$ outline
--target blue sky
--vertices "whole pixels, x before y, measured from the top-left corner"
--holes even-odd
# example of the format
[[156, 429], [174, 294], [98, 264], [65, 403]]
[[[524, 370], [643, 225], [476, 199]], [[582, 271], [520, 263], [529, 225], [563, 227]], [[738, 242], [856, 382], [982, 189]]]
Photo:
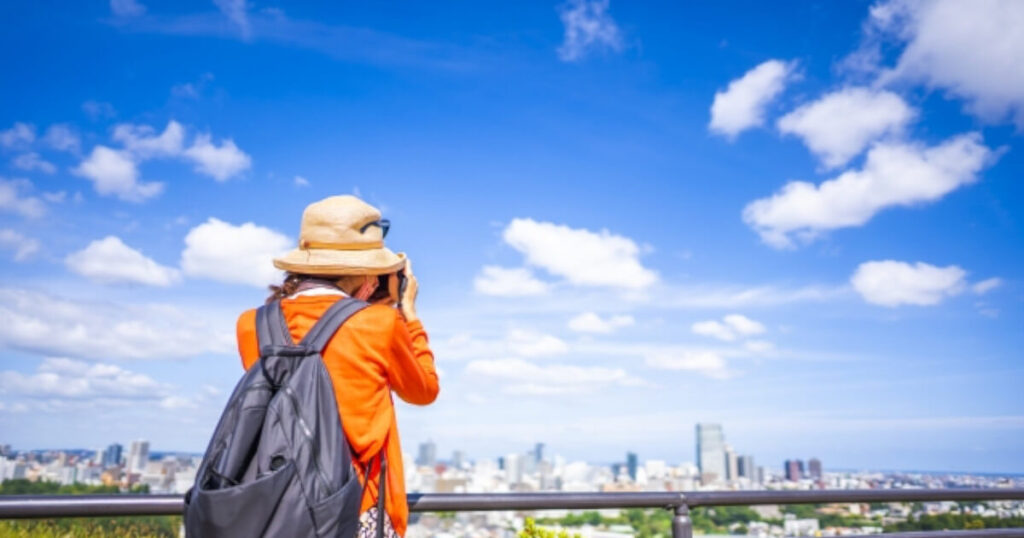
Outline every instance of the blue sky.
[[1024, 29], [1021, 4], [894, 1], [778, 5], [765, 12], [758, 3], [559, 2], [333, 5], [115, 0], [67, 5], [4, 5], [4, 84], [0, 89], [0, 236], [4, 283], [0, 288], [0, 440], [20, 448], [95, 447], [144, 436], [159, 450], [201, 450], [240, 369], [232, 331], [237, 314], [262, 302], [273, 254], [292, 247], [304, 205], [328, 195], [354, 193], [380, 207], [393, 224], [388, 246], [409, 253], [421, 282], [421, 309], [442, 374], [442, 395], [432, 407], [399, 409], [405, 449], [432, 437], [442, 454], [461, 448], [474, 457], [496, 457], [541, 442], [568, 458], [615, 462], [629, 449], [646, 458], [693, 461], [693, 423], [722, 421], [729, 444], [774, 468], [785, 458], [818, 456], [828, 467], [1023, 471], [1022, 236], [1024, 93]]

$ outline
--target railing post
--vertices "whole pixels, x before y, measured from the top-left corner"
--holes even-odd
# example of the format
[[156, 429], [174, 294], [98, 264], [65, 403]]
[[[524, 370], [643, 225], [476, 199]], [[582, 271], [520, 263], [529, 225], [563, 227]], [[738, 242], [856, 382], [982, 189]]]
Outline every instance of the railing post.
[[672, 522], [672, 538], [692, 538], [692, 522], [689, 516], [689, 508], [684, 499], [682, 503], [674, 508], [674, 516]]

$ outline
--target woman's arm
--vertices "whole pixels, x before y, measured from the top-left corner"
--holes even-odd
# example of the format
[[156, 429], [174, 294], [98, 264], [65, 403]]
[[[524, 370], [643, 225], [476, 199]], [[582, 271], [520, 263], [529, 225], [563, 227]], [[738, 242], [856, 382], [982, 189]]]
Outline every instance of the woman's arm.
[[388, 374], [391, 387], [400, 398], [411, 404], [424, 405], [431, 403], [435, 400], [439, 391], [439, 385], [432, 352], [429, 347], [428, 338], [420, 320], [407, 321], [394, 310], [395, 315], [392, 334], [391, 357]]

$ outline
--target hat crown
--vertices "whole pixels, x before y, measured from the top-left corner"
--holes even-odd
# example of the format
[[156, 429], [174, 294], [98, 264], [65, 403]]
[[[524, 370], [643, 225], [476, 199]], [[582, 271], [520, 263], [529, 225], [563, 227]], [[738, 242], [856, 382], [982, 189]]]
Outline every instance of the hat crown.
[[383, 245], [384, 229], [380, 211], [354, 196], [345, 195], [330, 197], [309, 205], [303, 213], [298, 248], [274, 259], [274, 267], [293, 273], [316, 275], [378, 275], [399, 271], [405, 264], [404, 254], [395, 254]]
[[342, 195], [327, 198], [309, 205], [304, 211], [300, 228], [299, 247], [304, 248], [312, 246], [330, 246], [343, 250], [347, 248], [357, 249], [372, 246], [382, 247], [383, 237], [383, 229], [379, 226], [366, 226], [381, 219], [381, 214], [379, 210], [352, 195]]

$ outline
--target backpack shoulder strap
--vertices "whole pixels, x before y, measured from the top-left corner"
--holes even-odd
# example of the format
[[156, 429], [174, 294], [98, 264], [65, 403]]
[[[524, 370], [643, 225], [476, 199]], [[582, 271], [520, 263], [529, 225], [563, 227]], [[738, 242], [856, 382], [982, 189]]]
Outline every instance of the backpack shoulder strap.
[[303, 338], [300, 344], [319, 351], [323, 350], [336, 332], [351, 316], [369, 305], [363, 301], [345, 296], [329, 308]]
[[294, 345], [294, 341], [287, 326], [279, 301], [273, 301], [257, 309], [256, 316], [256, 327], [258, 344], [259, 348], [270, 345]]

